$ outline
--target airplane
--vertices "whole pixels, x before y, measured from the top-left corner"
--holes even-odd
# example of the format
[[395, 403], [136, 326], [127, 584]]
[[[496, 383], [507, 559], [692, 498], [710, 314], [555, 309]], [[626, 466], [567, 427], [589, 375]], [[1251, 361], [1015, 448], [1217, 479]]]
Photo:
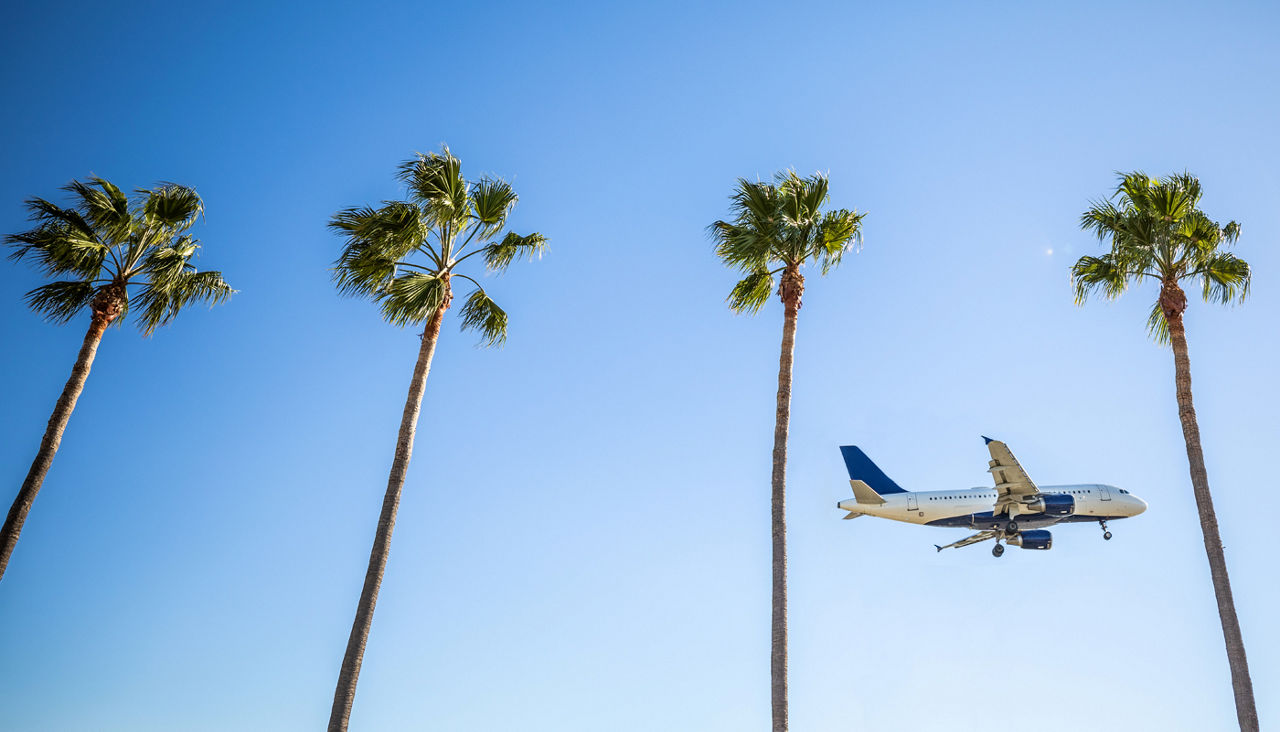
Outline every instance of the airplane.
[[948, 545], [934, 545], [940, 553], [945, 548], [958, 548], [994, 539], [993, 556], [1001, 557], [1006, 549], [1001, 542], [1031, 550], [1049, 550], [1052, 545], [1052, 533], [1040, 527], [1062, 523], [1099, 522], [1105, 541], [1113, 538], [1106, 522], [1142, 514], [1148, 503], [1126, 490], [1103, 484], [1058, 485], [1038, 487], [1032, 482], [1004, 442], [983, 436], [991, 456], [988, 469], [995, 481], [994, 489], [975, 488], [950, 491], [911, 492], [903, 489], [891, 479], [856, 446], [844, 446], [840, 448], [849, 473], [854, 499], [839, 500], [837, 507], [848, 512], [844, 519], [872, 516], [921, 525], [978, 529], [976, 533]]

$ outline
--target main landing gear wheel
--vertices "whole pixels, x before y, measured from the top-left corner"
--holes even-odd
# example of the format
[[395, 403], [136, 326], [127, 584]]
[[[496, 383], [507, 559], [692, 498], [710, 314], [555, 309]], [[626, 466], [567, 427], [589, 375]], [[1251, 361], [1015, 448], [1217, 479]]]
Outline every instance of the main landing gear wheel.
[[1010, 520], [1006, 525], [1005, 529], [1008, 533], [1012, 534], [1016, 534], [1019, 529], [1018, 523], [1014, 520]]
[[1005, 551], [1005, 547], [1001, 544], [997, 544], [992, 548], [992, 553], [994, 557], [1001, 557]]

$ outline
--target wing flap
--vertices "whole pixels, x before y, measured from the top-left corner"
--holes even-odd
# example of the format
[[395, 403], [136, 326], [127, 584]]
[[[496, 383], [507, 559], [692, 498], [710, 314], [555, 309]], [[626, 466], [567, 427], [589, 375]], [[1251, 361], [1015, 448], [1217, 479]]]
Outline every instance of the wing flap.
[[958, 548], [985, 541], [996, 537], [998, 532], [991, 530], [985, 530], [964, 538], [956, 542], [943, 546], [935, 545], [938, 551], [948, 548]]

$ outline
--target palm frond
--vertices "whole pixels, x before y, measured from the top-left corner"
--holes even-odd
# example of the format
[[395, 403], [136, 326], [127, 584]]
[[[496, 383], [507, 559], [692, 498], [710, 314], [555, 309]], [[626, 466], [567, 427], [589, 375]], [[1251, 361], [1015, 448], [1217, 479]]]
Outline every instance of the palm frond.
[[1198, 210], [1193, 210], [1182, 217], [1176, 228], [1176, 232], [1179, 237], [1187, 242], [1190, 250], [1213, 251], [1222, 239], [1222, 230], [1219, 225], [1202, 212]]
[[1238, 240], [1241, 230], [1239, 222], [1231, 221], [1222, 227], [1222, 242], [1228, 245], [1234, 244]]
[[69, 233], [85, 239], [96, 241], [97, 233], [90, 222], [85, 220], [78, 211], [72, 208], [63, 208], [40, 197], [33, 197], [25, 201], [30, 220], [57, 227], [69, 229]]
[[1201, 184], [1197, 177], [1186, 171], [1181, 173], [1170, 175], [1160, 181], [1160, 185], [1177, 191], [1186, 197], [1188, 209], [1193, 209], [1198, 205], [1202, 195], [1202, 189]]
[[1169, 343], [1170, 339], [1170, 333], [1168, 323], [1158, 299], [1150, 311], [1147, 323], [1147, 328], [1149, 336], [1157, 343], [1163, 345]]
[[391, 280], [377, 296], [385, 319], [392, 324], [403, 326], [421, 323], [428, 319], [443, 303], [446, 291], [445, 281], [437, 274], [419, 273], [415, 272], [398, 276]]
[[381, 208], [359, 207], [342, 210], [333, 216], [329, 224], [330, 228], [346, 235], [347, 243], [335, 264], [333, 276], [340, 292], [347, 295], [378, 295], [397, 274], [397, 263], [416, 249], [422, 249], [432, 261], [438, 263], [435, 252], [427, 240], [429, 229], [417, 205], [404, 202], [386, 202]]
[[405, 258], [416, 249], [421, 248], [434, 255], [434, 250], [430, 249], [428, 240], [430, 229], [418, 206], [407, 202], [387, 201], [380, 208], [360, 207], [345, 209], [334, 215], [329, 224], [330, 228], [345, 235], [349, 243], [358, 244], [376, 251], [380, 257], [396, 260]]
[[461, 311], [461, 329], [477, 331], [482, 337], [482, 346], [500, 346], [505, 343], [509, 316], [487, 294], [483, 289], [477, 288], [468, 298]]
[[503, 239], [487, 246], [484, 251], [486, 266], [492, 271], [503, 271], [516, 259], [520, 257], [528, 258], [529, 262], [539, 258], [546, 251], [547, 239], [537, 232], [524, 236], [518, 235], [510, 231]]
[[100, 239], [105, 243], [114, 245], [126, 241], [133, 226], [133, 218], [130, 212], [128, 197], [116, 186], [103, 178], [91, 177], [88, 183], [73, 181], [63, 189], [74, 194], [80, 199], [80, 207], [85, 219], [90, 223]]
[[715, 221], [710, 228], [710, 232], [716, 244], [715, 253], [728, 266], [744, 271], [751, 271], [768, 266], [776, 239], [767, 232], [748, 225], [741, 225], [723, 221]]
[[84, 281], [57, 281], [35, 288], [27, 293], [25, 298], [28, 305], [48, 321], [55, 323], [65, 323], [72, 319], [93, 301], [96, 291], [95, 285]]
[[1081, 216], [1080, 227], [1084, 230], [1095, 234], [1101, 242], [1114, 237], [1124, 228], [1124, 213], [1110, 201], [1093, 201], [1087, 211]]
[[173, 183], [165, 182], [149, 190], [140, 188], [137, 193], [144, 198], [142, 209], [143, 215], [148, 223], [157, 224], [178, 231], [184, 230], [192, 226], [204, 210], [202, 200], [193, 188]]
[[1118, 174], [1119, 182], [1112, 198], [1119, 198], [1126, 201], [1139, 208], [1145, 207], [1149, 191], [1156, 181], [1141, 171], [1135, 171], [1128, 173]]
[[519, 199], [509, 183], [500, 179], [484, 177], [480, 179], [470, 191], [471, 205], [476, 219], [481, 229], [481, 237], [491, 236], [503, 227], [511, 210]]
[[739, 313], [755, 314], [766, 304], [774, 289], [774, 279], [772, 273], [764, 270], [760, 270], [751, 273], [735, 284], [727, 298], [727, 303], [732, 311]]
[[1078, 305], [1084, 304], [1091, 293], [1100, 292], [1106, 299], [1116, 299], [1127, 289], [1128, 274], [1122, 266], [1118, 266], [1114, 256], [1109, 254], [1102, 257], [1083, 256], [1072, 267], [1071, 280], [1075, 290], [1075, 300]]
[[804, 227], [817, 221], [821, 215], [820, 208], [827, 201], [829, 192], [829, 183], [826, 177], [820, 174], [805, 177], [801, 177], [793, 171], [778, 174], [776, 178], [782, 205], [783, 214], [790, 225], [796, 227]]
[[149, 336], [159, 327], [171, 322], [187, 304], [206, 303], [211, 307], [227, 300], [236, 292], [225, 281], [220, 272], [183, 270], [175, 276], [162, 280], [153, 280], [146, 285], [136, 298], [138, 307], [137, 326], [143, 334]]
[[397, 261], [381, 255], [367, 244], [355, 243], [345, 248], [332, 271], [332, 277], [340, 293], [349, 296], [379, 296], [390, 284], [397, 273]]
[[362, 206], [343, 209], [332, 216], [327, 226], [350, 239], [366, 239], [373, 223], [377, 216], [377, 210], [368, 206]]
[[79, 229], [61, 221], [43, 223], [28, 231], [6, 236], [6, 241], [12, 248], [9, 257], [14, 260], [31, 259], [44, 274], [51, 276], [73, 275], [88, 279], [95, 279], [103, 267], [108, 251], [107, 247], [90, 238], [85, 238]]
[[851, 249], [856, 249], [861, 246], [862, 238], [861, 223], [866, 213], [839, 209], [825, 213], [818, 225], [815, 240], [815, 257], [820, 263], [824, 275], [839, 264], [844, 254]]
[[1247, 297], [1251, 283], [1251, 268], [1247, 262], [1228, 252], [1217, 252], [1201, 260], [1196, 272], [1203, 280], [1203, 296], [1205, 301], [1222, 304], [1229, 304], [1233, 302], [1241, 302]]
[[1147, 193], [1146, 207], [1160, 220], [1171, 223], [1180, 221], [1193, 210], [1193, 203], [1187, 192], [1177, 187], [1161, 183], [1151, 187]]
[[778, 190], [773, 184], [739, 178], [737, 188], [731, 197], [731, 208], [737, 225], [759, 231], [763, 235], [769, 236], [778, 230], [782, 223], [781, 201]]
[[709, 228], [709, 232], [716, 245], [716, 253], [728, 266], [748, 272], [767, 267], [783, 237], [784, 214], [778, 187], [768, 183], [739, 179], [731, 200], [732, 221], [716, 221]]
[[153, 247], [147, 250], [142, 266], [143, 273], [151, 283], [162, 288], [169, 288], [190, 268], [188, 261], [199, 247], [192, 237], [182, 237], [168, 246]]
[[421, 205], [430, 218], [430, 223], [435, 226], [445, 222], [461, 222], [468, 214], [468, 186], [461, 173], [460, 161], [450, 153], [448, 147], [444, 146], [441, 153], [419, 154], [399, 166], [398, 178], [408, 186], [411, 199]]

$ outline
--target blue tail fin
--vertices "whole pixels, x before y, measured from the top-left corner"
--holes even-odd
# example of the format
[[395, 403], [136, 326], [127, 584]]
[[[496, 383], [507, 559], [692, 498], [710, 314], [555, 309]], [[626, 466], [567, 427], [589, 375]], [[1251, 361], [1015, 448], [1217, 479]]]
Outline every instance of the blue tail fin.
[[891, 479], [877, 466], [857, 446], [841, 446], [841, 451], [851, 480], [861, 480], [869, 486], [877, 493], [881, 495], [906, 492]]

